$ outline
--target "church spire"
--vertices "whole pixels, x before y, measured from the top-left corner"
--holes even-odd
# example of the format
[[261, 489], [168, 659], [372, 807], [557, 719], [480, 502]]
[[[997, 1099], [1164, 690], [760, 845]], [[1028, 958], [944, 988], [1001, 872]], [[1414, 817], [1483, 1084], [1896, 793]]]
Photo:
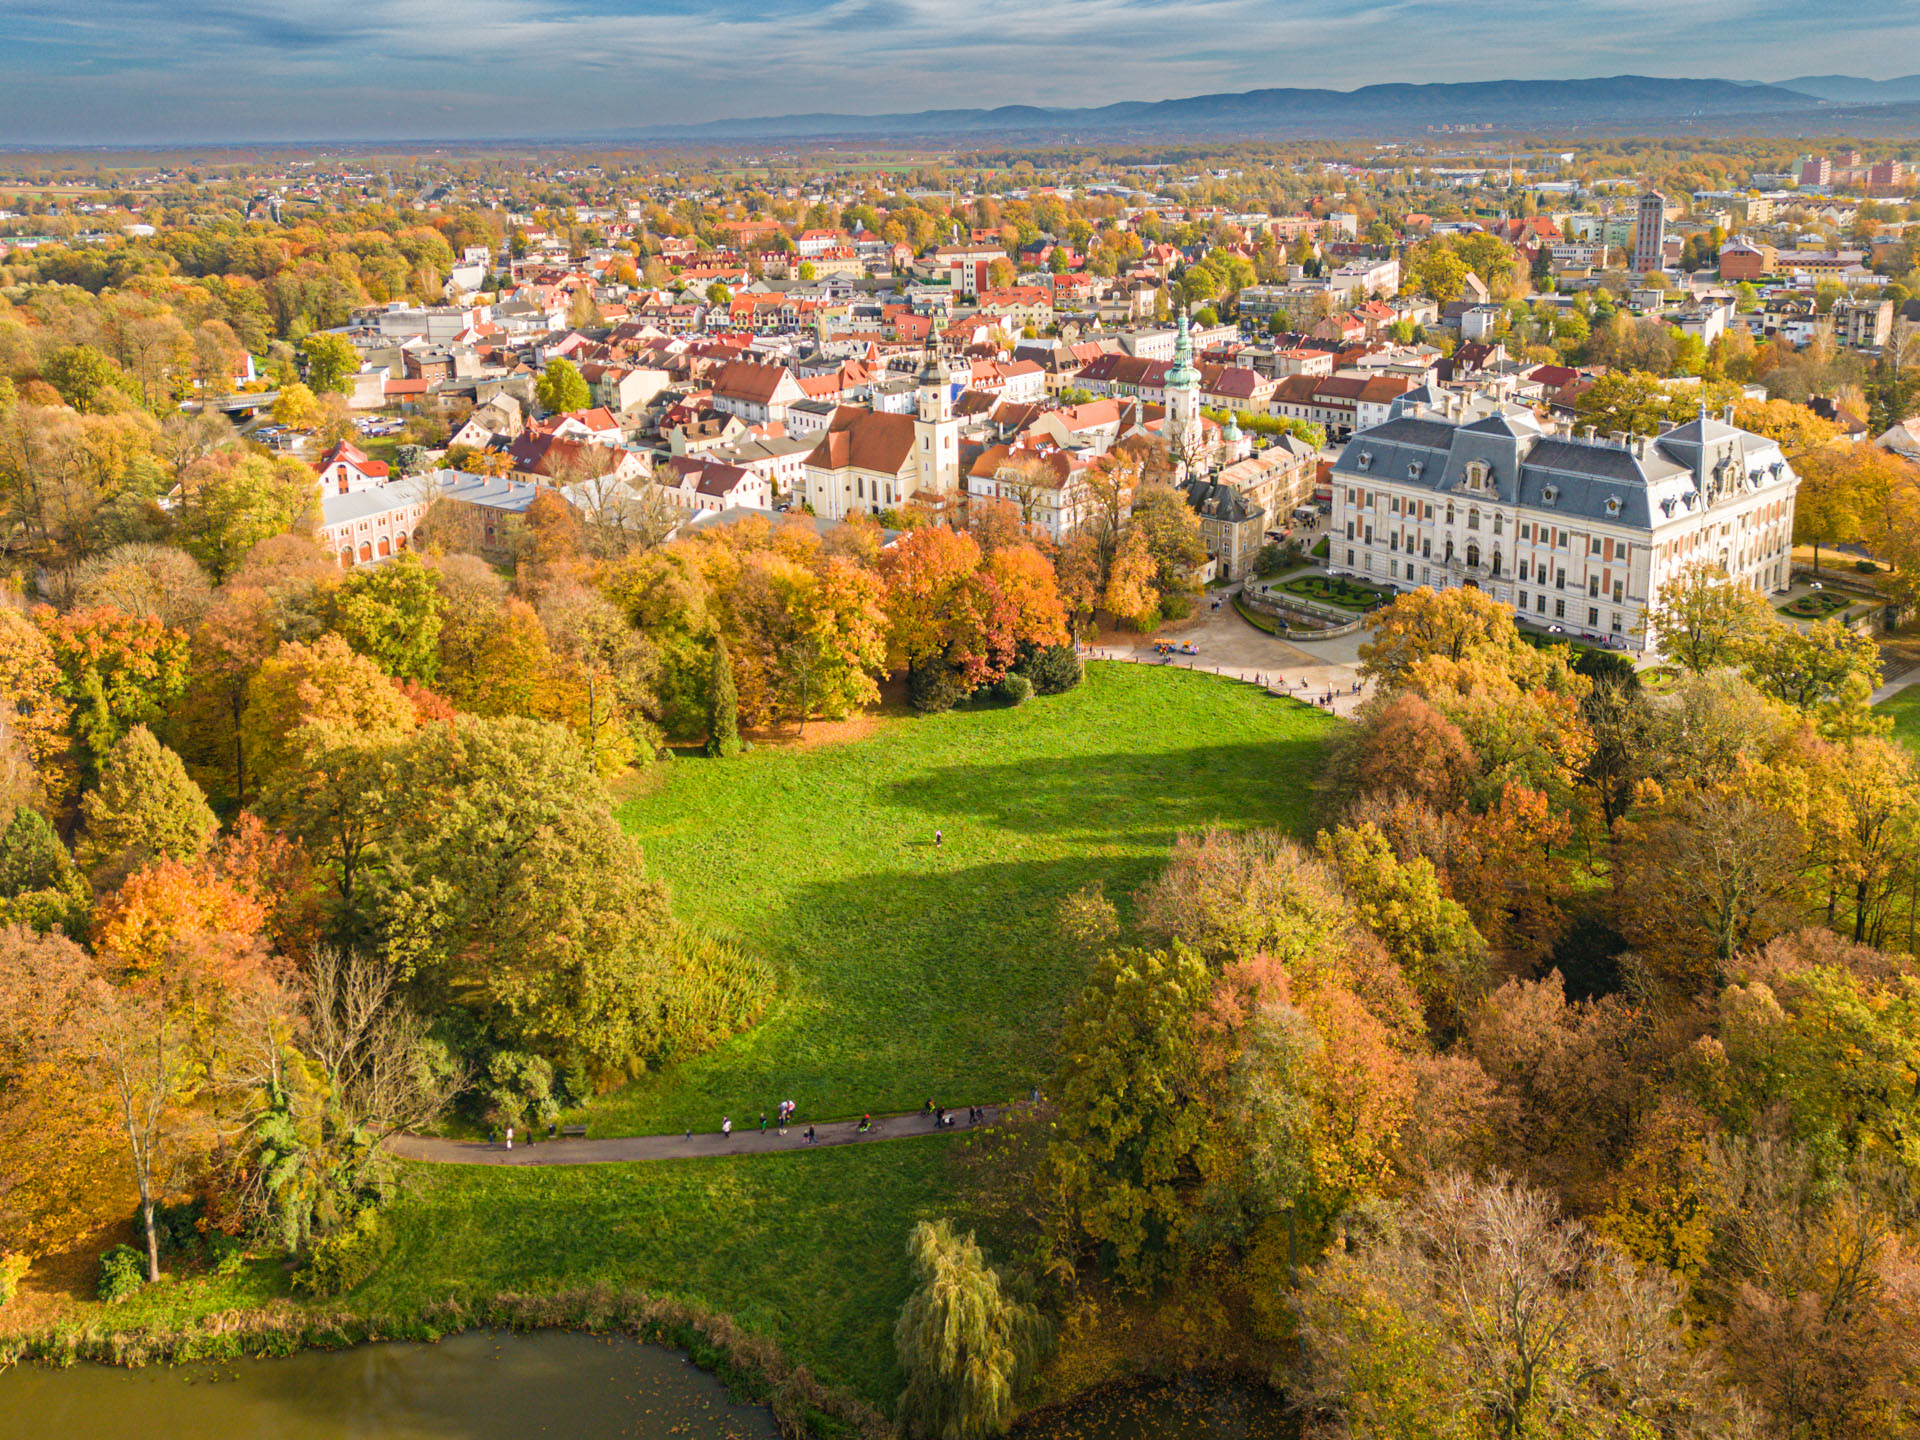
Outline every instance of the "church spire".
[[1184, 306], [1180, 313], [1174, 359], [1165, 381], [1168, 391], [1178, 388], [1198, 388], [1199, 376], [1193, 365], [1192, 344], [1187, 310]]

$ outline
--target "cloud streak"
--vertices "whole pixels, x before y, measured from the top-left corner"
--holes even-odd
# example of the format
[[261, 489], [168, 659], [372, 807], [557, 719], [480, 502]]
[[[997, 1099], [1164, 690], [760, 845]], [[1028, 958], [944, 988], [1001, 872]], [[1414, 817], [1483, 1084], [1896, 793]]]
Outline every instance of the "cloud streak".
[[396, 0], [344, 5], [338, 0], [184, 0], [163, 7], [148, 0], [11, 0], [0, 12], [0, 48], [8, 55], [9, 83], [0, 90], [0, 142], [19, 144], [555, 135], [742, 116], [814, 111], [870, 112], [1024, 104], [1071, 106], [1255, 88], [1640, 73], [1758, 79], [1827, 70], [1881, 76], [1920, 26], [1920, 0], [1898, 0], [1869, 14], [1817, 14], [1797, 0], [1590, 0], [1575, 11], [1534, 0], [1073, 0], [711, 0]]

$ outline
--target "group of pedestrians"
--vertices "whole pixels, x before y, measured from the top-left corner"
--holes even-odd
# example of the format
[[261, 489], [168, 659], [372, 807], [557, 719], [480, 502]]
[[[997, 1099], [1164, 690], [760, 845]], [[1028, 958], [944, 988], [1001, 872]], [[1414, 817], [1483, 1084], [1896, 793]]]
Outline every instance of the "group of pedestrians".
[[[930, 1097], [925, 1103], [923, 1113], [932, 1120], [936, 1129], [954, 1128], [957, 1124], [958, 1112], [936, 1104]], [[798, 1105], [790, 1100], [783, 1100], [776, 1106], [773, 1122], [779, 1136], [784, 1137], [795, 1120]], [[878, 1126], [870, 1113], [864, 1113], [853, 1129], [856, 1135], [872, 1134]], [[986, 1109], [970, 1105], [965, 1108], [969, 1128], [987, 1119]], [[734, 1126], [729, 1114], [722, 1117], [718, 1133], [723, 1140], [731, 1139]], [[815, 1126], [810, 1124], [801, 1135], [803, 1142], [810, 1145], [819, 1143]], [[763, 1137], [767, 1132], [769, 1121], [766, 1111], [758, 1113], [758, 1130]], [[685, 1139], [692, 1140], [691, 1128], [685, 1132]]]

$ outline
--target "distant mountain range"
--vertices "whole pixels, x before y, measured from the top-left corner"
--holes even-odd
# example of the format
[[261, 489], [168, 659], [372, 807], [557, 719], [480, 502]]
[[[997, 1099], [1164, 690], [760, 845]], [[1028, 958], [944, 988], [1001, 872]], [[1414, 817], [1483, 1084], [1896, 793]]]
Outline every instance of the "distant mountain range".
[[1127, 101], [1095, 108], [1013, 106], [872, 115], [821, 113], [722, 120], [702, 124], [633, 128], [605, 138], [652, 142], [729, 143], [758, 140], [997, 139], [1067, 143], [1098, 140], [1201, 138], [1353, 138], [1418, 134], [1436, 126], [1487, 126], [1500, 130], [1564, 130], [1899, 134], [1920, 132], [1920, 75], [1882, 82], [1843, 76], [1810, 77], [1774, 84], [1625, 75], [1605, 78], [1373, 85], [1354, 90], [1268, 89], [1157, 101]]
[[1882, 81], [1837, 75], [1811, 76], [1778, 82], [1779, 87], [1811, 95], [1839, 104], [1866, 105], [1920, 102], [1920, 74]]

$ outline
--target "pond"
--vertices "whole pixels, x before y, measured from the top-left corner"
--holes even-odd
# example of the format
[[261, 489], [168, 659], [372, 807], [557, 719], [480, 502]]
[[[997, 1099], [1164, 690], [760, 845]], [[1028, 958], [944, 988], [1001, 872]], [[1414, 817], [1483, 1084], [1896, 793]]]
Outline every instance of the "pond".
[[1070, 1404], [1040, 1412], [1014, 1427], [1012, 1440], [1290, 1440], [1298, 1433], [1278, 1394], [1263, 1388], [1196, 1375], [1167, 1381], [1102, 1389]]
[[629, 1437], [645, 1440], [773, 1440], [779, 1433], [769, 1410], [730, 1402], [722, 1384], [674, 1351], [613, 1337], [554, 1331], [527, 1333], [473, 1331], [432, 1344], [382, 1343], [333, 1352], [307, 1351], [287, 1358], [135, 1370], [85, 1364], [61, 1370], [25, 1366], [0, 1375], [0, 1433], [8, 1440], [131, 1440], [170, 1435], [205, 1440], [503, 1440], [548, 1436], [571, 1440]]

